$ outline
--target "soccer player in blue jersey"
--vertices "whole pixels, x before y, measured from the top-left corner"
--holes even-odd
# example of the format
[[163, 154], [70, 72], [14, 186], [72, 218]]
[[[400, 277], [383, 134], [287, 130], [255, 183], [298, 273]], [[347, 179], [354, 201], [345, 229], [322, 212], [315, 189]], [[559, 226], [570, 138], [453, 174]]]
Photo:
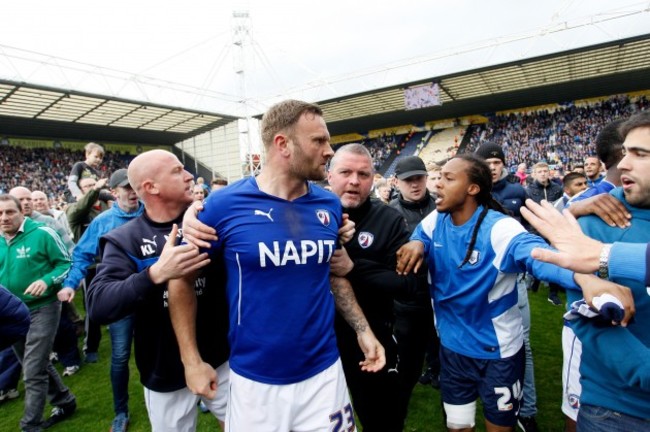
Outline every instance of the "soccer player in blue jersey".
[[398, 273], [408, 273], [426, 255], [431, 277], [431, 291], [437, 328], [441, 341], [441, 391], [449, 430], [466, 432], [474, 429], [477, 397], [482, 399], [487, 432], [514, 431], [520, 401], [524, 367], [522, 319], [517, 307], [516, 275], [527, 270], [537, 277], [578, 290], [577, 280], [582, 284], [598, 278], [584, 275], [574, 275], [566, 270], [534, 261], [530, 256], [531, 249], [547, 245], [542, 238], [529, 233], [514, 219], [504, 214], [502, 208], [491, 196], [492, 181], [489, 166], [474, 155], [461, 155], [452, 159], [443, 167], [441, 180], [438, 184], [437, 209], [419, 224], [408, 243], [399, 252]]
[[[209, 250], [213, 259], [223, 259], [226, 269], [226, 286], [230, 317], [231, 383], [226, 429], [231, 431], [288, 430], [331, 431], [355, 430], [354, 418], [334, 334], [335, 305], [355, 330], [366, 359], [360, 363], [363, 370], [378, 371], [386, 364], [383, 349], [370, 329], [346, 279], [333, 277], [330, 284], [330, 259], [337, 247], [338, 231], [342, 221], [342, 207], [336, 196], [308, 182], [326, 178], [325, 166], [333, 155], [328, 131], [319, 106], [289, 99], [271, 107], [262, 119], [261, 132], [267, 160], [259, 176], [244, 179], [208, 197], [198, 219], [216, 230], [218, 240], [213, 241]], [[188, 288], [192, 282], [186, 278], [170, 285], [170, 310], [181, 349], [188, 385], [196, 393], [213, 395], [216, 377], [213, 368], [206, 367], [196, 349], [194, 317], [194, 296]]]

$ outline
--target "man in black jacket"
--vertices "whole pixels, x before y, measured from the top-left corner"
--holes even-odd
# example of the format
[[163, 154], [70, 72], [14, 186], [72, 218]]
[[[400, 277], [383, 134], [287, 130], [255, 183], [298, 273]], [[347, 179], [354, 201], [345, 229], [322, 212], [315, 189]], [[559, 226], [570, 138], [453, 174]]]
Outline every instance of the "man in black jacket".
[[[134, 345], [136, 362], [145, 391], [145, 400], [153, 431], [182, 430], [195, 430], [198, 396], [192, 394], [186, 386], [184, 370], [169, 312], [167, 284], [169, 280], [181, 277], [198, 270], [208, 264], [207, 254], [199, 254], [199, 250], [189, 245], [175, 246], [183, 238], [178, 228], [181, 223], [184, 211], [193, 200], [191, 190], [193, 177], [173, 154], [162, 150], [154, 150], [140, 154], [130, 164], [128, 170], [129, 182], [145, 204], [145, 212], [136, 219], [111, 231], [100, 239], [101, 261], [97, 268], [97, 273], [89, 288], [89, 303], [91, 318], [99, 323], [108, 324], [134, 313]], [[197, 279], [195, 289], [198, 301], [197, 324], [197, 337], [203, 358], [219, 371], [219, 392], [215, 400], [203, 400], [221, 422], [225, 419], [226, 394], [228, 373], [228, 346], [227, 341], [228, 317], [222, 271], [212, 268], [207, 274]]]
[[[439, 339], [434, 329], [433, 313], [428, 285], [425, 279], [413, 299], [396, 299], [394, 303], [395, 324], [394, 331], [398, 346], [400, 387], [399, 410], [405, 418], [413, 389], [419, 378], [422, 383], [431, 385], [435, 388], [439, 387], [439, 373], [440, 369], [439, 352]], [[395, 170], [398, 183], [399, 195], [388, 204], [399, 211], [405, 220], [410, 235], [423, 219], [436, 208], [435, 201], [426, 188], [427, 180], [427, 171], [423, 160], [415, 155], [400, 159]], [[421, 375], [426, 351], [427, 371]], [[422, 271], [426, 275], [426, 268]]]
[[335, 323], [338, 345], [348, 386], [351, 393], [354, 407], [364, 431], [369, 432], [379, 431], [383, 432], [402, 431], [403, 425], [402, 415], [398, 410], [398, 391], [397, 348], [393, 335], [393, 302], [395, 298], [407, 298], [413, 295], [422, 282], [426, 283], [426, 277], [413, 275], [405, 277], [396, 273], [396, 251], [409, 239], [409, 234], [399, 213], [379, 201], [369, 199], [373, 180], [373, 167], [372, 158], [367, 149], [359, 144], [349, 144], [338, 149], [331, 161], [328, 180], [333, 192], [340, 197], [345, 212], [356, 225], [354, 238], [333, 255], [331, 262], [331, 272], [337, 276], [345, 277], [350, 281], [357, 299], [374, 333], [385, 348], [386, 356], [386, 367], [375, 375], [361, 372], [357, 364], [365, 358], [358, 345], [356, 334], [338, 313]]

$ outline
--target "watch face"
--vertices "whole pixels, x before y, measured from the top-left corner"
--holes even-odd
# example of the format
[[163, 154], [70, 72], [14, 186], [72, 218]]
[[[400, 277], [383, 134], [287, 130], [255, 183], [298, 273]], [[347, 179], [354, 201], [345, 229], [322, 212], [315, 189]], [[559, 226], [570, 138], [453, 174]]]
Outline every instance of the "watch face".
[[598, 276], [602, 279], [608, 279], [608, 269], [609, 257], [612, 244], [605, 244], [602, 248], [600, 254], [599, 261], [599, 265]]

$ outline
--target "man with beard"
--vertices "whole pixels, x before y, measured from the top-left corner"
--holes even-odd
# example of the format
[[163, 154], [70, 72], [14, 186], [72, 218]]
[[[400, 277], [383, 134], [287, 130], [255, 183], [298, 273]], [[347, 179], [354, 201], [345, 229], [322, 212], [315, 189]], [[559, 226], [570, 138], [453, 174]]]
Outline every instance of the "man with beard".
[[[335, 196], [308, 181], [325, 178], [325, 166], [333, 155], [329, 134], [319, 106], [296, 100], [287, 100], [274, 105], [263, 115], [261, 133], [267, 158], [260, 174], [240, 181], [207, 198], [198, 219], [215, 230], [217, 238], [207, 245], [210, 254], [224, 263], [226, 270], [226, 290], [230, 320], [229, 330], [231, 379], [226, 429], [230, 431], [278, 430], [353, 430], [355, 422], [334, 334], [335, 303], [339, 311], [354, 328], [365, 357], [358, 366], [374, 373], [385, 366], [384, 353], [354, 297], [354, 293], [345, 279], [330, 276], [330, 260], [337, 246], [339, 228], [343, 222], [341, 204]], [[193, 277], [189, 276], [170, 284], [170, 306], [189, 388], [196, 393], [210, 397], [214, 394], [217, 377], [213, 369], [204, 363], [196, 345], [195, 298], [191, 289]]]
[[[647, 362], [650, 357], [650, 300], [645, 284], [623, 277], [614, 277], [612, 281], [631, 287], [637, 312], [634, 320], [626, 328], [598, 326], [586, 320], [573, 320], [571, 327], [575, 336], [565, 330], [563, 334], [564, 361], [565, 388], [571, 390], [570, 396], [564, 395], [563, 411], [570, 417], [577, 418], [577, 431], [644, 430], [650, 427], [650, 389]], [[646, 243], [650, 240], [650, 111], [634, 115], [619, 127], [623, 140], [623, 156], [616, 167], [621, 173], [620, 181], [623, 187], [614, 189], [609, 194], [623, 203], [632, 217], [630, 226], [625, 229], [611, 226], [595, 215], [581, 217], [578, 221], [585, 235], [605, 243], [623, 242]], [[578, 293], [567, 291], [569, 303], [581, 299]], [[603, 262], [608, 259], [609, 247], [601, 249], [600, 257]], [[603, 267], [598, 273], [600, 277], [607, 278], [609, 273]], [[631, 334], [633, 342], [623, 343]]]

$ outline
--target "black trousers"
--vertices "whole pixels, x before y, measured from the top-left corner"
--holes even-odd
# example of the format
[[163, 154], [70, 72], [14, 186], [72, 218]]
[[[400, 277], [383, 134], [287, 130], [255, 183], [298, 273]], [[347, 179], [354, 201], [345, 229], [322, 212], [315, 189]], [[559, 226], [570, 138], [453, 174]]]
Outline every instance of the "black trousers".
[[354, 410], [358, 417], [364, 432], [402, 432], [402, 421], [395, 409], [398, 399], [397, 347], [390, 326], [378, 326], [371, 323], [371, 327], [376, 336], [385, 349], [387, 362], [386, 366], [380, 371], [375, 373], [362, 371], [358, 363], [365, 358], [358, 344], [355, 333], [349, 328], [342, 328], [337, 325], [337, 339], [343, 367]]
[[397, 411], [402, 419], [402, 423], [406, 420], [410, 399], [414, 388], [422, 372], [425, 355], [427, 353], [428, 367], [431, 367], [434, 373], [439, 373], [440, 368], [439, 355], [440, 341], [434, 329], [433, 312], [430, 307], [421, 309], [395, 310], [394, 334], [397, 342], [398, 352], [399, 389]]

